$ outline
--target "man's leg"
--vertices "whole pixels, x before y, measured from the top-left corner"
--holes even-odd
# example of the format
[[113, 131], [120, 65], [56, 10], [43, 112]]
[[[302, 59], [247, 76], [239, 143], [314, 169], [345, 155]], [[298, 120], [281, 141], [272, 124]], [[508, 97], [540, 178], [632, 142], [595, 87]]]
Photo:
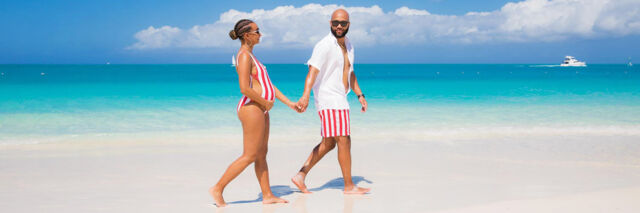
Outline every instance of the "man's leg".
[[367, 193], [371, 189], [358, 187], [353, 183], [351, 173], [351, 155], [350, 151], [351, 145], [350, 136], [340, 136], [336, 137], [338, 149], [338, 160], [341, 167], [342, 172], [344, 181], [344, 194], [362, 194]]
[[292, 178], [292, 182], [299, 188], [301, 192], [306, 193], [311, 193], [307, 188], [304, 182], [306, 176], [314, 165], [320, 160], [323, 156], [334, 148], [336, 144], [335, 138], [332, 137], [328, 138], [323, 138], [321, 142], [314, 148], [306, 161], [303, 166], [296, 175]]

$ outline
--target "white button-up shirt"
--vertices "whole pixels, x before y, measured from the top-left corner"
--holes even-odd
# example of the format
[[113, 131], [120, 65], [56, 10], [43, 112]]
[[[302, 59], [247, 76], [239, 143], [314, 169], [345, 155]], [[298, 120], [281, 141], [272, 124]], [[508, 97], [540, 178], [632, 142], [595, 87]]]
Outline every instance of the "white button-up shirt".
[[[350, 86], [346, 91], [343, 82], [344, 59], [342, 49], [339, 45], [336, 38], [330, 33], [315, 45], [311, 58], [307, 62], [308, 66], [313, 66], [319, 70], [316, 80], [313, 86], [314, 97], [316, 110], [333, 109], [349, 109], [349, 105], [346, 96], [351, 91]], [[347, 37], [345, 37], [345, 45], [347, 50], [349, 62], [351, 63], [348, 78], [350, 78], [353, 67], [354, 55], [352, 46]], [[348, 79], [349, 84], [352, 82]]]

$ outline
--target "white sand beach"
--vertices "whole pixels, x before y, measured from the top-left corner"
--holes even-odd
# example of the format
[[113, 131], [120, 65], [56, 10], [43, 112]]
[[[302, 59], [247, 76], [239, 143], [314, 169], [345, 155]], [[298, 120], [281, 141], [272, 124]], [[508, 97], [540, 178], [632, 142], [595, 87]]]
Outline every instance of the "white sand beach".
[[[640, 213], [640, 65], [640, 0], [508, 0], [496, 1], [450, 0], [394, 1], [39, 1], [11, 0], [0, 3], [0, 61], [0, 213], [435, 213]], [[253, 164], [225, 187], [223, 195], [228, 207], [217, 208], [209, 191], [243, 151], [243, 127], [249, 138], [262, 138], [263, 122], [269, 122], [268, 165], [271, 191], [290, 203], [264, 204]], [[344, 182], [336, 148], [310, 170], [305, 182], [312, 194], [302, 194], [291, 181], [321, 139], [321, 129], [350, 131], [353, 183], [372, 190], [365, 195], [343, 195]], [[250, 145], [262, 157], [263, 149], [253, 140]]]
[[309, 174], [306, 184], [313, 190], [312, 194], [301, 194], [289, 180], [297, 171], [311, 149], [319, 140], [315, 135], [301, 136], [294, 140], [285, 138], [283, 134], [273, 134], [268, 157], [272, 188], [277, 195], [289, 200], [290, 204], [262, 205], [260, 201], [259, 188], [251, 166], [228, 186], [224, 194], [229, 207], [215, 208], [207, 192], [208, 187], [215, 183], [229, 163], [241, 154], [241, 137], [206, 135], [201, 138], [173, 136], [141, 137], [108, 137], [103, 140], [88, 141], [84, 138], [54, 143], [18, 145], [3, 145], [0, 149], [0, 211], [5, 212], [308, 212], [555, 212], [637, 212], [640, 208], [640, 161], [640, 136], [527, 136], [510, 138], [442, 141], [425, 139], [412, 141], [380, 137], [368, 137], [355, 129], [352, 152], [354, 180], [361, 186], [373, 188], [370, 194], [359, 196], [346, 196], [341, 193], [342, 181], [335, 151], [328, 154]]

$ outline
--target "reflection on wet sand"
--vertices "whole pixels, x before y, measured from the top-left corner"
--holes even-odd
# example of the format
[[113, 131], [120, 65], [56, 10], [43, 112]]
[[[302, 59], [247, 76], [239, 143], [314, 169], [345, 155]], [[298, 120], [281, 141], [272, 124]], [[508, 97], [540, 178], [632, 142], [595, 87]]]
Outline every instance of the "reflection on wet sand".
[[211, 204], [215, 207], [216, 207], [215, 213], [224, 213], [226, 208], [228, 207], [218, 207], [214, 204]]
[[369, 199], [370, 198], [366, 195], [344, 195], [344, 202], [343, 213], [352, 213], [353, 211], [354, 203], [357, 201], [365, 199]]
[[302, 193], [300, 193], [296, 199], [292, 202], [292, 207], [296, 212], [303, 213], [307, 213], [306, 201], [308, 196], [312, 196], [311, 195]]
[[[344, 197], [343, 209], [343, 213], [352, 213], [353, 211], [354, 206], [357, 200], [358, 201], [364, 199], [368, 199], [370, 198], [366, 195], [343, 195]], [[301, 213], [308, 213], [307, 206], [306, 202], [308, 198], [308, 196], [312, 196], [314, 195], [304, 194], [299, 194], [297, 198], [291, 203], [292, 207], [296, 212]]]
[[262, 213], [272, 213], [276, 211], [276, 209], [283, 208], [281, 207], [288, 206], [288, 204], [280, 203], [277, 204], [263, 204], [262, 209]]

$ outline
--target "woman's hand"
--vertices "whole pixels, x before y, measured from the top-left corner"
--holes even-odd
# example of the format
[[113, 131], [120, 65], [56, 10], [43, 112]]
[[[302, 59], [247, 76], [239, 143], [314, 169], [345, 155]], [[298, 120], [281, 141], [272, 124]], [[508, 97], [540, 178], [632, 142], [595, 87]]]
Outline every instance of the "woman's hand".
[[295, 111], [299, 113], [303, 113], [302, 112], [298, 106], [298, 103], [290, 102], [288, 102], [287, 105], [289, 107]]
[[287, 102], [282, 102], [290, 108], [297, 112], [301, 113], [301, 111], [299, 107], [299, 104], [297, 102], [295, 103], [288, 100], [285, 101]]
[[270, 111], [270, 110], [273, 106], [274, 105], [274, 101], [269, 101], [267, 100], [264, 106], [264, 110], [266, 111]]

